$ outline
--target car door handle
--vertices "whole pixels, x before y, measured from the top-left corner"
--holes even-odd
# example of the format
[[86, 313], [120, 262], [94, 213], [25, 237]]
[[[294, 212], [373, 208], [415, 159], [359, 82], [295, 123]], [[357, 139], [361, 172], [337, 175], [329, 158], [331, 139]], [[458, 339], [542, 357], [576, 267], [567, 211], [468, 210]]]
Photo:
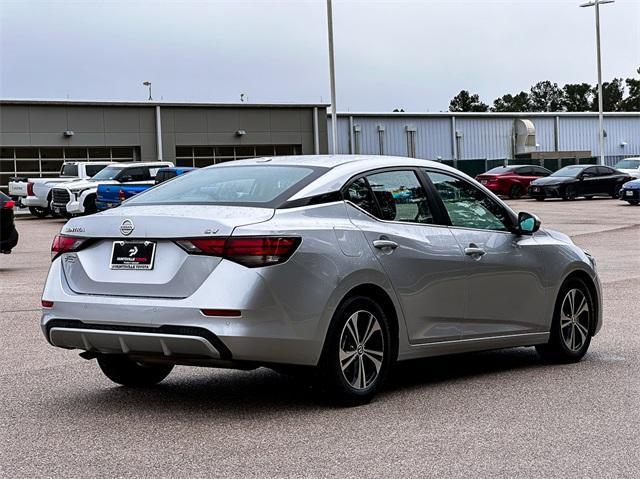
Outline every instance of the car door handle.
[[375, 248], [382, 249], [388, 248], [393, 249], [395, 249], [399, 246], [396, 242], [389, 240], [378, 239], [373, 241], [373, 245]]
[[486, 254], [485, 250], [473, 244], [471, 244], [467, 247], [466, 247], [464, 251], [466, 255], [471, 256], [480, 257]]

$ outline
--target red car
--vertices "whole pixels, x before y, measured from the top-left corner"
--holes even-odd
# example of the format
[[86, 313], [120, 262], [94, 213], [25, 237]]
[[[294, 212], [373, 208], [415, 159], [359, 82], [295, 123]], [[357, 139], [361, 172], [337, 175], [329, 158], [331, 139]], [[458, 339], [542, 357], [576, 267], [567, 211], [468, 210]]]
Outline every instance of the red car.
[[476, 180], [480, 182], [487, 188], [496, 194], [506, 196], [510, 198], [519, 198], [526, 194], [530, 183], [539, 178], [549, 176], [552, 172], [544, 167], [533, 165], [515, 165], [517, 166], [496, 167], [480, 175], [476, 176]]

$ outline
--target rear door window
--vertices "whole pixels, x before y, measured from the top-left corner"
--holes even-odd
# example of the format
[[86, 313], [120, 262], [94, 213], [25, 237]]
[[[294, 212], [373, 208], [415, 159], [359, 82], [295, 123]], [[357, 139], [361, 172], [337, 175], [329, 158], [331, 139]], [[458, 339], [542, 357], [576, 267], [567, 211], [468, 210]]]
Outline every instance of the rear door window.
[[545, 177], [549, 175], [551, 173], [545, 169], [545, 168], [533, 166], [533, 176]]
[[533, 170], [532, 167], [528, 166], [524, 167], [517, 168], [516, 172], [518, 175], [525, 176], [530, 176], [533, 174]]
[[85, 166], [85, 170], [88, 176], [92, 177], [102, 170], [108, 165], [104, 164], [102, 165], [87, 165]]
[[61, 177], [77, 177], [78, 175], [78, 165], [76, 164], [64, 164], [62, 168], [61, 173]]
[[381, 220], [430, 224], [434, 223], [433, 215], [429, 206], [426, 193], [415, 172], [410, 170], [400, 170], [396, 171], [387, 171], [366, 176], [378, 208], [377, 215]]
[[345, 200], [349, 201], [373, 216], [379, 217], [377, 206], [373, 197], [373, 195], [365, 178], [359, 178], [350, 184], [344, 194]]

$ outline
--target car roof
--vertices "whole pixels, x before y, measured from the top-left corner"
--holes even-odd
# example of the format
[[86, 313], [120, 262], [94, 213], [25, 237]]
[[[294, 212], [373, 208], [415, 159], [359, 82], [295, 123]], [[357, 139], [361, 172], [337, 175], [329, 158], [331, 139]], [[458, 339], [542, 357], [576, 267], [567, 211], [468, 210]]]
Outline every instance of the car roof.
[[259, 165], [266, 164], [283, 165], [334, 168], [348, 164], [359, 164], [360, 166], [365, 162], [369, 163], [374, 162], [378, 163], [383, 162], [388, 162], [390, 167], [402, 161], [407, 167], [408, 162], [417, 166], [431, 164], [441, 164], [434, 161], [407, 157], [403, 157], [376, 155], [294, 155], [288, 156], [264, 157], [233, 161], [209, 166], [206, 168], [234, 166]]
[[163, 167], [158, 170], [159, 171], [185, 171], [197, 169], [197, 167], [179, 166], [176, 166], [172, 167]]
[[319, 168], [323, 167], [329, 170], [293, 195], [290, 200], [308, 197], [331, 192], [339, 190], [350, 177], [372, 170], [393, 167], [428, 167], [451, 172], [469, 178], [468, 176], [453, 168], [438, 162], [416, 158], [373, 155], [300, 155], [299, 156], [273, 157], [242, 160], [211, 166], [206, 168], [229, 166], [266, 165], [278, 165], [305, 166]]

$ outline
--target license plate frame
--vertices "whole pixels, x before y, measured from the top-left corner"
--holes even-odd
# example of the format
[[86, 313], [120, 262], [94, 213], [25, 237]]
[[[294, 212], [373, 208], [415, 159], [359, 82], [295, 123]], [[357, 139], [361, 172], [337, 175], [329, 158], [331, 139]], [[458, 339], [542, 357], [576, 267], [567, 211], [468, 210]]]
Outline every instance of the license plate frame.
[[112, 270], [146, 271], [153, 270], [155, 263], [155, 256], [158, 242], [146, 240], [115, 240], [112, 244], [109, 267]]

